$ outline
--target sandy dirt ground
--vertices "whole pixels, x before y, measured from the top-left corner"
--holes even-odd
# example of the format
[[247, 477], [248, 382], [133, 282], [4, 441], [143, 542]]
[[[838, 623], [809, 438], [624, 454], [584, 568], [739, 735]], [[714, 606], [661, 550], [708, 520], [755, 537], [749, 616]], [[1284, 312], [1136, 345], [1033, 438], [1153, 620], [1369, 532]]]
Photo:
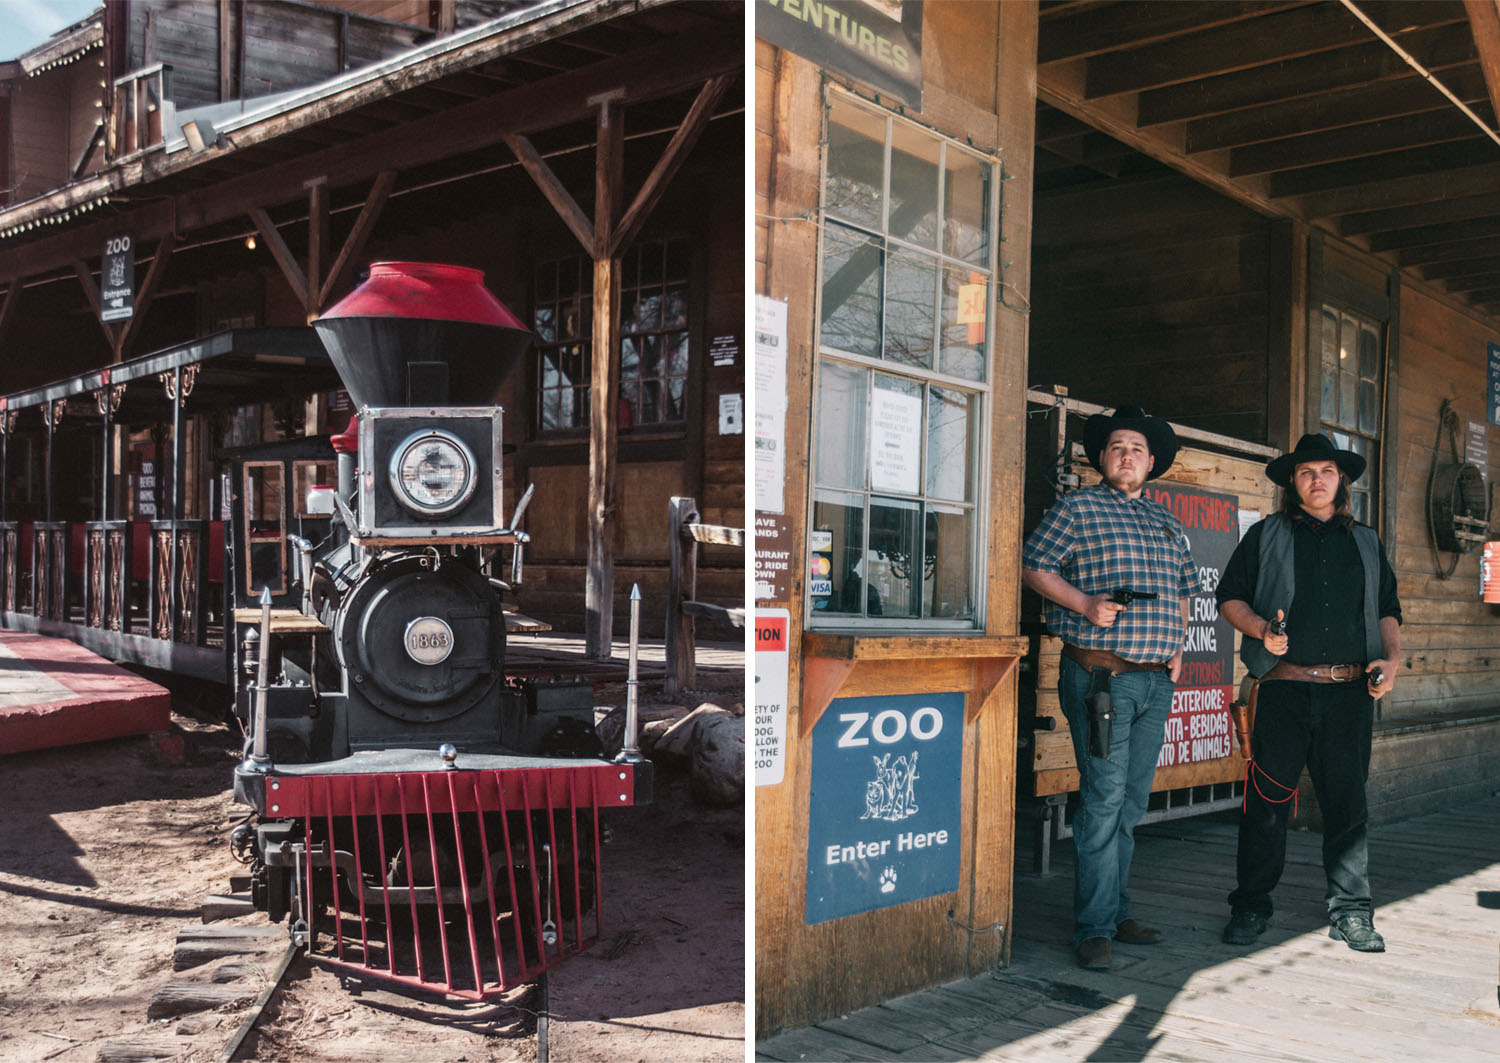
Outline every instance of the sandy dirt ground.
[[[228, 892], [228, 876], [242, 869], [229, 856], [227, 834], [244, 813], [227, 791], [238, 744], [226, 727], [174, 716], [174, 728], [185, 738], [186, 760], [174, 764], [146, 739], [126, 739], [0, 758], [0, 1057], [8, 1063], [95, 1061], [110, 1044], [150, 1044], [186, 1063], [213, 1062], [247, 1013], [245, 1004], [148, 1023], [147, 1006], [161, 985], [173, 980], [171, 958], [179, 927], [199, 923], [205, 896]], [[561, 1061], [739, 1061], [744, 1059], [744, 808], [706, 808], [693, 802], [683, 772], [659, 770], [656, 804], [611, 813], [612, 841], [604, 852], [605, 924], [599, 946], [555, 969], [551, 982], [551, 1059]], [[402, 994], [298, 960], [238, 1058], [306, 1063], [365, 1060], [471, 1063], [536, 1059], [530, 991], [485, 1006]], [[253, 978], [245, 982], [247, 997], [265, 985]]]

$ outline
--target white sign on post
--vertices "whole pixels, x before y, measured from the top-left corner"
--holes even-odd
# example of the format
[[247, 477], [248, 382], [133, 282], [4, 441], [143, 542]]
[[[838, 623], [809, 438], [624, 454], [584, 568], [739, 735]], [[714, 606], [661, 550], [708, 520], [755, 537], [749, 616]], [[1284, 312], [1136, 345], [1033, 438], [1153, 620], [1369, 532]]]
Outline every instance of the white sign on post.
[[785, 771], [787, 720], [789, 695], [789, 611], [785, 609], [761, 609], [755, 615], [755, 641], [752, 665], [754, 672], [754, 702], [752, 746], [756, 786], [774, 785], [783, 782]]
[[755, 382], [754, 429], [754, 503], [756, 511], [771, 514], [784, 514], [785, 448], [785, 425], [787, 398], [787, 306], [785, 302], [757, 295], [755, 308], [754, 363]]

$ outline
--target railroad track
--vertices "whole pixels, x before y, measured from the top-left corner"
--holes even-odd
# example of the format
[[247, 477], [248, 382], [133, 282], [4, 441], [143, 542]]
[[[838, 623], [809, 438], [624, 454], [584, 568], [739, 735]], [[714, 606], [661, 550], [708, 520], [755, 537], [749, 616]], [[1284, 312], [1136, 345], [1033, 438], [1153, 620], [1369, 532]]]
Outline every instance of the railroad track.
[[[203, 1059], [212, 1048], [217, 1063], [229, 1063], [250, 1058], [257, 1042], [251, 1034], [273, 1031], [275, 1019], [264, 1021], [269, 1006], [289, 981], [305, 982], [310, 968], [323, 966], [307, 958], [301, 947], [288, 941], [284, 927], [235, 923], [195, 923], [180, 928], [173, 955], [174, 978], [157, 988], [148, 1005], [147, 1017], [154, 1021], [169, 1020], [176, 1023], [175, 1032], [104, 1043], [98, 1049], [97, 1063], [144, 1063], [182, 1058], [189, 1054]], [[509, 1003], [506, 1009], [533, 1017], [538, 1063], [547, 1063], [552, 1022], [549, 1012], [549, 990], [546, 974], [532, 986], [527, 1006]], [[231, 1011], [237, 1021], [227, 1040], [216, 1046], [212, 1043], [223, 1037], [224, 1028], [212, 1013]], [[318, 1059], [317, 1046], [308, 1044], [298, 1058]], [[204, 912], [222, 908], [227, 898], [211, 898]], [[421, 994], [407, 998], [415, 1009], [421, 1009]], [[388, 991], [404, 997], [396, 986]]]

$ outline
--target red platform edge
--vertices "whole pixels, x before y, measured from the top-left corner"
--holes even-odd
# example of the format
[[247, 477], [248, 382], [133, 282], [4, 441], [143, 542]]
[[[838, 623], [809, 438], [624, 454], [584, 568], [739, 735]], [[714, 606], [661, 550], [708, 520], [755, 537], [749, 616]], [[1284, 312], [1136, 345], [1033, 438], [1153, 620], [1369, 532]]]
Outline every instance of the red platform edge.
[[0, 707], [0, 755], [85, 743], [132, 735], [161, 734], [164, 748], [172, 743], [166, 735], [170, 725], [170, 696], [167, 690], [104, 659], [70, 641], [29, 633], [0, 630], [0, 640], [10, 652], [69, 692], [73, 696]]

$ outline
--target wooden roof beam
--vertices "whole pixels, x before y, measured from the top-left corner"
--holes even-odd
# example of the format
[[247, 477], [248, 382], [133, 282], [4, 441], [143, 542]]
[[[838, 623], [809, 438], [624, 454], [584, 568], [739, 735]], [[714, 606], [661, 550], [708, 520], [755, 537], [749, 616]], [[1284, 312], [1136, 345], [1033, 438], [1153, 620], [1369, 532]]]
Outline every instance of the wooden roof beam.
[[1474, 127], [1468, 118], [1449, 107], [1371, 122], [1336, 130], [1327, 130], [1231, 149], [1228, 175], [1235, 177], [1329, 164], [1412, 149], [1418, 147], [1473, 139]]
[[[1412, 68], [1380, 40], [1365, 40], [1346, 47], [1141, 92], [1140, 124], [1144, 126], [1231, 112], [1239, 109], [1295, 99], [1315, 97], [1354, 84], [1372, 84], [1408, 75]], [[1473, 42], [1467, 26], [1459, 24], [1419, 29], [1395, 37], [1431, 71], [1474, 61]]]
[[1295, 198], [1291, 206], [1304, 217], [1314, 219], [1421, 204], [1430, 204], [1450, 199], [1493, 193], [1500, 185], [1500, 162], [1486, 162], [1462, 169], [1444, 173], [1424, 173], [1383, 180], [1375, 180], [1365, 185], [1334, 188], [1322, 191], [1305, 193]]
[[1231, 26], [1184, 34], [1164, 42], [1097, 56], [1088, 60], [1085, 96], [1092, 99], [1155, 88], [1321, 52], [1368, 39], [1369, 31], [1340, 7], [1319, 4], [1243, 21]]
[[1500, 0], [1464, 0], [1475, 45], [1479, 55], [1490, 102], [1495, 113], [1500, 113]]
[[[1448, 107], [1447, 101], [1407, 67], [1408, 75], [1380, 83], [1327, 91], [1316, 96], [1276, 102], [1215, 116], [1187, 121], [1187, 147], [1189, 151], [1230, 148], [1276, 140]], [[1485, 86], [1478, 64], [1469, 64], [1444, 75], [1450, 87], [1469, 103], [1484, 100]]]
[[1219, 0], [1180, 0], [1174, 3], [1142, 4], [1122, 4], [1110, 7], [1060, 12], [1046, 11], [1041, 14], [1038, 32], [1038, 63], [1071, 58], [1086, 57], [1103, 52], [1155, 43], [1192, 31], [1204, 30], [1304, 4], [1306, 0], [1250, 0], [1237, 4], [1227, 4]]
[[1500, 214], [1500, 191], [1479, 195], [1453, 197], [1434, 202], [1397, 206], [1379, 210], [1370, 210], [1347, 214], [1339, 220], [1339, 233], [1347, 237], [1375, 233], [1385, 233], [1444, 224]]
[[1478, 166], [1496, 159], [1496, 145], [1481, 136], [1474, 136], [1464, 140], [1292, 170], [1272, 174], [1270, 180], [1270, 195], [1272, 199], [1287, 198], [1380, 182], [1407, 176], [1428, 176], [1445, 171]]
[[1444, 244], [1487, 236], [1500, 235], [1500, 214], [1487, 217], [1475, 217], [1436, 225], [1407, 228], [1372, 235], [1368, 242], [1370, 250], [1377, 252], [1406, 250], [1431, 245]]
[[[1480, 273], [1500, 270], [1500, 254], [1478, 254], [1474, 257], [1466, 259], [1458, 259], [1434, 263], [1421, 267], [1418, 271], [1425, 281], [1438, 281]], [[1489, 246], [1493, 246], [1493, 241], [1489, 241]]]

